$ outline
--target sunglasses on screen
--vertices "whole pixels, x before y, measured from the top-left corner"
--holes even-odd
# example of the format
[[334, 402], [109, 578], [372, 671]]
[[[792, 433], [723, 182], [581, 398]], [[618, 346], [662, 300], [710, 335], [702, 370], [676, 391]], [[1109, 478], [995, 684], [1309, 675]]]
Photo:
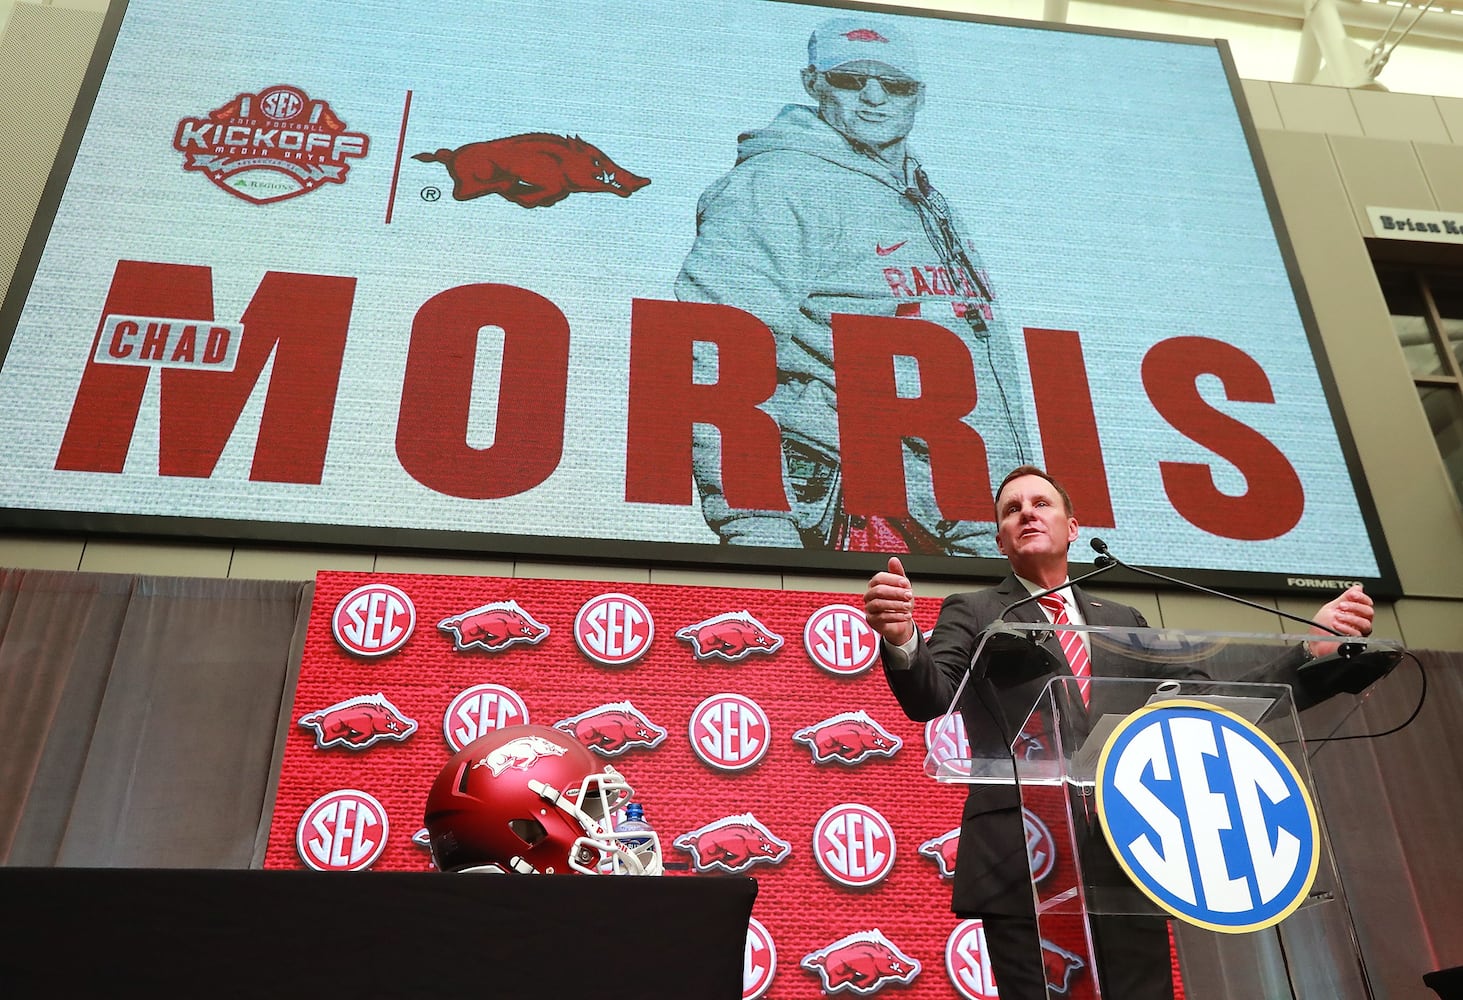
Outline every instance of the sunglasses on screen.
[[908, 79], [888, 78], [870, 74], [863, 74], [839, 71], [824, 71], [822, 75], [827, 82], [836, 89], [851, 91], [862, 91], [870, 80], [877, 80], [889, 95], [897, 97], [907, 97], [916, 94], [922, 86], [920, 82]]

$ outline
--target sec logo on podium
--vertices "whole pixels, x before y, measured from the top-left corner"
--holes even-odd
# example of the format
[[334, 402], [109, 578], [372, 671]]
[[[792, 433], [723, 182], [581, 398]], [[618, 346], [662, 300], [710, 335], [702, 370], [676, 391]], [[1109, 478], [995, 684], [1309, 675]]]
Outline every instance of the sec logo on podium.
[[1310, 794], [1291, 762], [1265, 733], [1238, 715], [1198, 700], [1174, 699], [1140, 709], [1122, 721], [1102, 749], [1096, 777], [1096, 804], [1103, 832], [1112, 851], [1135, 885], [1164, 910], [1183, 921], [1218, 932], [1242, 934], [1281, 922], [1303, 902], [1315, 880], [1320, 852], [1319, 828]]

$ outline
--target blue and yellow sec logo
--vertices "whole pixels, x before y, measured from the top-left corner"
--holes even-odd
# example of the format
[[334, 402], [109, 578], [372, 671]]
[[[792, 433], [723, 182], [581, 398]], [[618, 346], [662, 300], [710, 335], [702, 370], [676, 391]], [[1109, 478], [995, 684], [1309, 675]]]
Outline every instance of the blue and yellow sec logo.
[[1315, 811], [1303, 781], [1289, 760], [1263, 732], [1235, 714], [1198, 701], [1175, 699], [1138, 710], [1121, 723], [1101, 751], [1096, 782], [1097, 810], [1109, 846], [1134, 883], [1159, 906], [1181, 920], [1215, 931], [1239, 933], [1262, 929], [1283, 920], [1306, 898], [1317, 872], [1320, 841]]

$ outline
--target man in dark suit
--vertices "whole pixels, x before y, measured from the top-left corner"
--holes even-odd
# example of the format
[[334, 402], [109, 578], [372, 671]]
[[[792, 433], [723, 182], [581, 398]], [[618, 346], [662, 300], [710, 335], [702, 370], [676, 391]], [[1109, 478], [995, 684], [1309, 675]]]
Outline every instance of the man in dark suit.
[[[997, 545], [1013, 572], [993, 588], [946, 597], [928, 642], [913, 623], [913, 589], [897, 557], [871, 579], [865, 595], [866, 620], [879, 635], [886, 679], [908, 717], [925, 722], [945, 713], [979, 643], [981, 631], [1013, 603], [1068, 581], [1067, 550], [1079, 531], [1066, 490], [1039, 468], [1021, 465], [1004, 479], [996, 495]], [[1045, 1000], [1047, 994], [1019, 796], [1014, 785], [971, 784], [963, 813], [951, 908], [960, 918], [981, 918], [1001, 1000]], [[1026, 715], [1052, 676], [1072, 673], [1067, 660], [1077, 660], [1078, 674], [1132, 676], [1132, 664], [1091, 656], [1083, 635], [1069, 652], [1052, 643], [1052, 670], [1031, 670], [1029, 657], [996, 657], [985, 674], [973, 673], [960, 705], [973, 757], [996, 758], [1007, 752]], [[1155, 917], [1108, 917], [1094, 923], [1094, 941], [1106, 995], [1131, 1000], [1166, 1000], [1173, 996], [1165, 921]], [[1057, 591], [1063, 598], [1060, 612], [1070, 623], [1143, 629], [1148, 623], [1134, 607], [1094, 599], [1078, 587]], [[1321, 608], [1314, 620], [1344, 635], [1369, 635], [1374, 612], [1371, 597], [1355, 586]], [[1306, 653], [1298, 651], [1271, 664], [1259, 680], [1291, 683]], [[1005, 620], [1038, 623], [1059, 620], [1035, 600], [1005, 614]], [[1337, 642], [1307, 642], [1311, 655], [1325, 655], [1335, 650]], [[1305, 706], [1304, 692], [1297, 691], [1297, 705]]]

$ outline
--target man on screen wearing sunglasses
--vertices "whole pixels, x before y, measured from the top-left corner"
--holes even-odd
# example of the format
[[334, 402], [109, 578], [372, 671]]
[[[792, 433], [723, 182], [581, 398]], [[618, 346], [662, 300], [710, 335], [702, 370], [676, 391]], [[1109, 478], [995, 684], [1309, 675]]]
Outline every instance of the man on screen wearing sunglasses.
[[[727, 544], [996, 556], [991, 522], [946, 518], [935, 503], [928, 450], [922, 440], [906, 438], [902, 454], [909, 517], [854, 517], [844, 511], [832, 342], [833, 314], [917, 318], [952, 330], [970, 351], [978, 402], [964, 420], [980, 434], [992, 470], [1031, 461], [1029, 407], [1018, 376], [1021, 361], [978, 254], [906, 142], [928, 95], [916, 54], [889, 16], [860, 14], [831, 19], [813, 30], [800, 80], [816, 106], [789, 104], [765, 127], [740, 136], [736, 166], [706, 189], [698, 203], [696, 240], [674, 285], [680, 300], [728, 304], [757, 316], [776, 336], [779, 377], [775, 394], [763, 407], [780, 426], [788, 511], [731, 508], [722, 493], [723, 474], [738, 458], [724, 453], [716, 429], [697, 425], [693, 467], [707, 523]], [[896, 358], [896, 388], [901, 396], [919, 395], [922, 376], [912, 357]], [[714, 346], [697, 344], [697, 380], [714, 383], [718, 369]]]

